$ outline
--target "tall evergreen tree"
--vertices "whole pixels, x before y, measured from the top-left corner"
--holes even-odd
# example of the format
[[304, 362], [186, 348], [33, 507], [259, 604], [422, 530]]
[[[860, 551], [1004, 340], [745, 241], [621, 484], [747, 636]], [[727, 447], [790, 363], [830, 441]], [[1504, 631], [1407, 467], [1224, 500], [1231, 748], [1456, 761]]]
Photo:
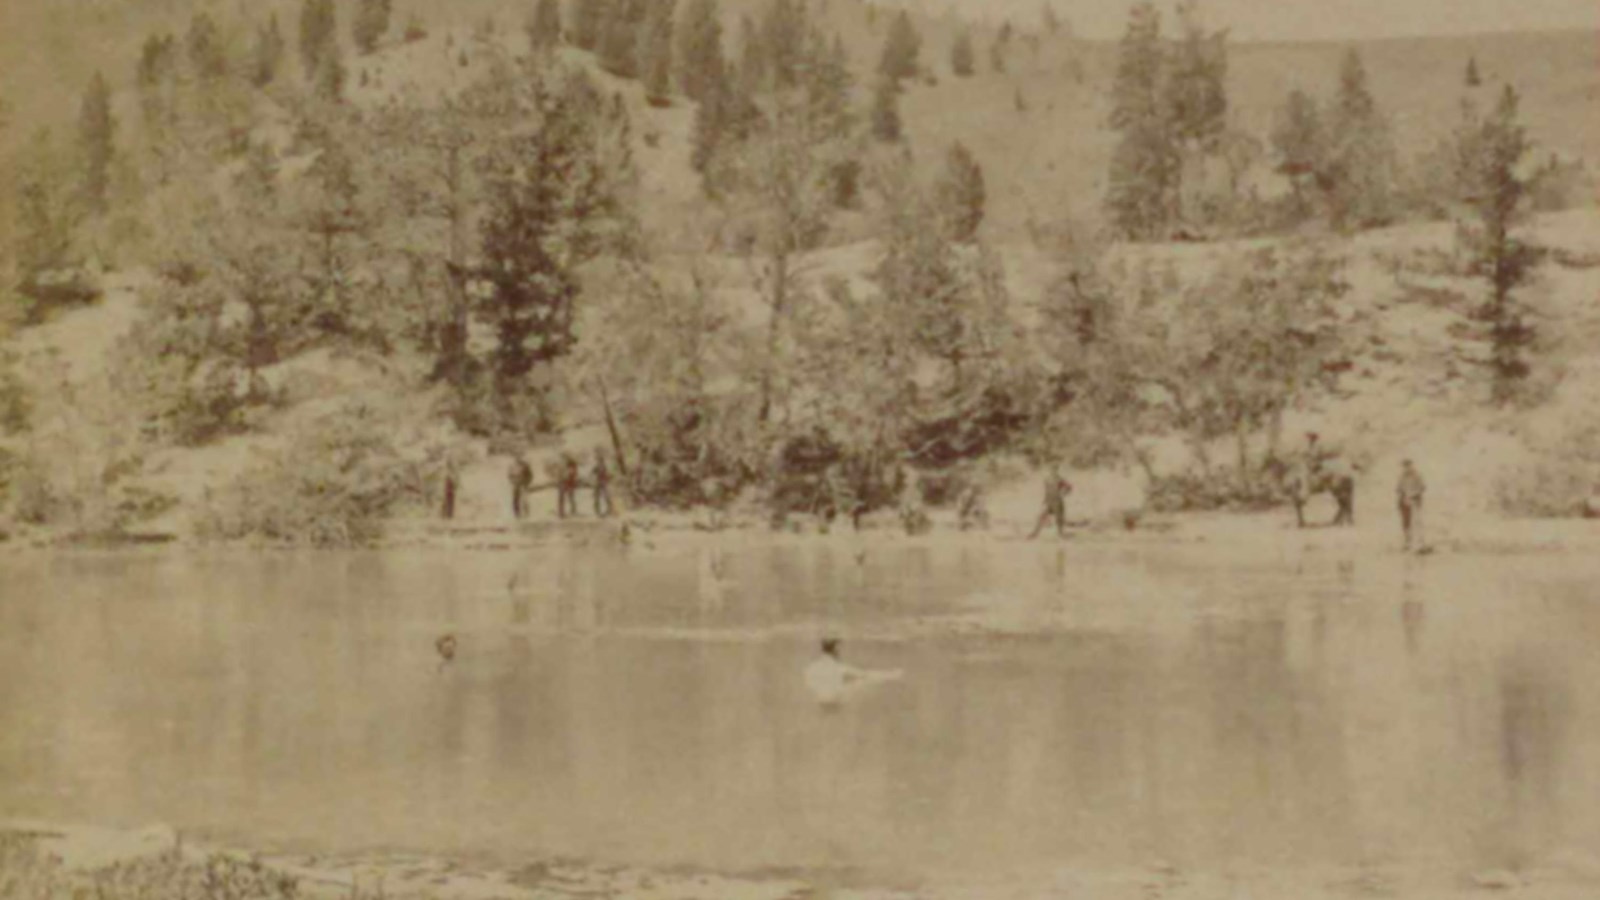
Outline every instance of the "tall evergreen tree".
[[337, 25], [335, 8], [332, 0], [302, 0], [299, 24], [298, 49], [304, 75], [307, 81], [315, 82], [324, 54], [337, 45]]
[[352, 37], [356, 46], [361, 53], [368, 54], [374, 51], [382, 37], [389, 29], [391, 17], [391, 0], [359, 0], [356, 13], [351, 23]]
[[1297, 218], [1306, 219], [1311, 215], [1310, 198], [1326, 166], [1327, 138], [1316, 101], [1304, 91], [1297, 89], [1289, 94], [1275, 124], [1271, 138], [1277, 159], [1276, 169], [1288, 179], [1294, 192]]
[[678, 82], [683, 93], [691, 99], [703, 102], [708, 93], [726, 77], [727, 64], [723, 51], [721, 15], [718, 0], [689, 0], [677, 30], [677, 54]]
[[945, 169], [937, 185], [935, 197], [950, 240], [959, 243], [969, 243], [976, 239], [977, 233], [984, 219], [987, 196], [982, 168], [967, 147], [956, 141], [947, 151]]
[[803, 0], [771, 0], [761, 21], [759, 39], [767, 77], [771, 81], [763, 87], [784, 90], [799, 86], [807, 75], [805, 68], [811, 27]]
[[850, 100], [853, 81], [849, 68], [848, 56], [842, 40], [837, 34], [829, 41], [819, 30], [812, 30], [806, 42], [804, 69], [807, 74], [804, 82], [806, 94], [812, 109], [812, 115], [819, 127], [835, 129], [841, 134], [851, 129], [853, 117], [850, 106]]
[[871, 112], [871, 127], [873, 136], [882, 143], [898, 143], [903, 137], [903, 123], [899, 109], [900, 88], [896, 80], [888, 76], [880, 75], [875, 84]]
[[1061, 29], [1061, 21], [1053, 6], [1050, 2], [1046, 2], [1042, 5], [1041, 16], [1041, 21], [1044, 28], [1045, 32], [1053, 36], [1059, 33]]
[[263, 88], [275, 81], [286, 50], [286, 45], [279, 26], [277, 17], [275, 13], [269, 15], [267, 22], [258, 27], [251, 69], [251, 80], [258, 87]]
[[753, 96], [764, 90], [767, 84], [769, 68], [761, 38], [754, 21], [748, 16], [741, 16], [739, 81], [744, 92]]
[[343, 103], [347, 74], [337, 42], [330, 42], [318, 54], [318, 67], [313, 77], [313, 93], [316, 98], [325, 103], [336, 104]]
[[969, 77], [974, 74], [975, 62], [975, 56], [970, 29], [963, 28], [954, 41], [951, 51], [951, 63], [953, 74], [959, 77]]
[[1350, 50], [1342, 60], [1337, 94], [1332, 104], [1328, 123], [1331, 142], [1326, 173], [1324, 177], [1333, 223], [1338, 227], [1364, 227], [1386, 222], [1390, 213], [1394, 160], [1388, 127], [1369, 88], [1367, 72], [1358, 51]]
[[878, 69], [878, 73], [896, 81], [915, 77], [919, 70], [919, 60], [921, 40], [907, 12], [902, 9], [893, 20], [883, 48]]
[[1185, 217], [1183, 187], [1187, 168], [1196, 167], [1203, 173], [1206, 161], [1216, 154], [1227, 127], [1228, 102], [1225, 87], [1228, 58], [1225, 31], [1207, 32], [1203, 25], [1196, 0], [1188, 0], [1177, 8], [1182, 34], [1167, 53], [1163, 92], [1167, 129], [1177, 155], [1174, 172], [1175, 183], [1173, 187], [1174, 217]]
[[593, 52], [598, 48], [609, 0], [569, 0], [567, 19], [570, 30], [570, 40], [573, 45], [581, 49]]
[[637, 78], [640, 74], [640, 39], [644, 18], [650, 8], [652, 0], [613, 0], [609, 5], [609, 18], [605, 20], [598, 50], [602, 65], [611, 73], [622, 78]]
[[606, 171], [607, 150], [598, 120], [608, 108], [591, 83], [575, 76], [559, 87], [536, 87], [540, 128], [509, 137], [489, 167], [491, 205], [483, 224], [479, 275], [491, 289], [482, 310], [495, 329], [497, 341], [493, 362], [497, 394], [506, 399], [524, 391], [533, 368], [568, 354], [575, 344], [574, 317], [579, 288], [575, 269], [602, 250], [606, 225], [622, 214], [613, 174]]
[[227, 58], [221, 35], [214, 21], [202, 11], [192, 17], [186, 41], [191, 70], [201, 82], [216, 82], [227, 74]]
[[1132, 8], [1126, 33], [1122, 39], [1112, 96], [1111, 125], [1120, 135], [1112, 160], [1107, 204], [1112, 221], [1125, 236], [1141, 240], [1162, 237], [1171, 220], [1172, 206], [1178, 178], [1178, 156], [1163, 101], [1165, 63], [1159, 16], [1151, 2], [1140, 2]]
[[1491, 295], [1478, 317], [1489, 324], [1492, 353], [1493, 400], [1503, 405], [1517, 399], [1520, 384], [1530, 372], [1525, 353], [1536, 337], [1525, 307], [1515, 293], [1527, 280], [1538, 259], [1538, 250], [1515, 233], [1527, 214], [1531, 180], [1521, 171], [1531, 145], [1519, 120], [1519, 98], [1514, 89], [1507, 85], [1493, 110], [1480, 121], [1468, 120], [1463, 129], [1459, 148], [1466, 205], [1471, 218], [1461, 226], [1460, 240], [1472, 260], [1473, 272], [1488, 283]]
[[641, 79], [644, 84], [648, 101], [653, 105], [665, 106], [670, 103], [673, 81], [673, 28], [676, 0], [653, 0], [645, 10], [645, 17], [640, 27], [638, 53]]
[[719, 157], [726, 149], [735, 147], [751, 137], [761, 120], [760, 110], [738, 85], [726, 79], [712, 85], [698, 107], [693, 121], [691, 163], [694, 169], [701, 174], [706, 194], [717, 197], [723, 189], [718, 165]]
[[527, 27], [530, 47], [535, 50], [549, 50], [559, 45], [562, 38], [562, 23], [560, 7], [560, 0], [538, 0], [536, 7]]
[[103, 76], [98, 71], [92, 79], [82, 101], [79, 123], [79, 141], [85, 165], [83, 188], [86, 208], [92, 213], [101, 214], [107, 209], [110, 183], [110, 171], [114, 150], [113, 144], [115, 124], [111, 109], [109, 88]]

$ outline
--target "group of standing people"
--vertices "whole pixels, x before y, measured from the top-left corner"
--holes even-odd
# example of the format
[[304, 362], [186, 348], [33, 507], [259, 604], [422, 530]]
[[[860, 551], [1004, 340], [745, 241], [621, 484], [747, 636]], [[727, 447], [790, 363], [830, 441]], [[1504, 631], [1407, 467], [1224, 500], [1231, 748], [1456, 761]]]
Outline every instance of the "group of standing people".
[[[558, 518], [578, 517], [578, 491], [583, 484], [578, 460], [573, 454], [567, 453], [562, 456], [561, 466], [556, 481]], [[507, 472], [511, 510], [514, 520], [524, 520], [529, 513], [528, 496], [535, 490], [533, 469], [524, 456], [518, 455], [512, 459]], [[603, 451], [596, 448], [588, 486], [592, 487], [594, 515], [602, 518], [614, 515], [615, 508], [610, 489], [611, 475]], [[454, 518], [460, 479], [459, 464], [452, 458], [446, 460], [441, 516], [447, 520]]]

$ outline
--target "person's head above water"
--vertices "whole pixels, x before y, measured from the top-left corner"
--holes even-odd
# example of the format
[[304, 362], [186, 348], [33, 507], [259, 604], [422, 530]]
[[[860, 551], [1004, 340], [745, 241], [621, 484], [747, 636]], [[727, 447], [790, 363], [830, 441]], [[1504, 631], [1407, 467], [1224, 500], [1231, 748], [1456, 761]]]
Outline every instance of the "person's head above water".
[[838, 639], [829, 637], [821, 639], [821, 649], [824, 654], [831, 656], [837, 657], [840, 643]]

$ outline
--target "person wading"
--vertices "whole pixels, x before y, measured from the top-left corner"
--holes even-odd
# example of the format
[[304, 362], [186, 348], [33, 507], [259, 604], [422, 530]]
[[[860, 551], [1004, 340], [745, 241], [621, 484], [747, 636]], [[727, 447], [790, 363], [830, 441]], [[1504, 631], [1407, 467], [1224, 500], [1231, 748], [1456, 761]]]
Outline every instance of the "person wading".
[[1058, 466], [1052, 466], [1044, 482], [1043, 497], [1043, 508], [1035, 527], [1029, 539], [1037, 539], [1048, 522], [1054, 519], [1059, 537], [1064, 537], [1066, 532], [1066, 498], [1073, 490], [1072, 486], [1061, 474]]
[[1402, 464], [1402, 471], [1396, 488], [1398, 506], [1404, 537], [1404, 547], [1407, 551], [1424, 548], [1422, 513], [1426, 485], [1410, 459], [1405, 459]]

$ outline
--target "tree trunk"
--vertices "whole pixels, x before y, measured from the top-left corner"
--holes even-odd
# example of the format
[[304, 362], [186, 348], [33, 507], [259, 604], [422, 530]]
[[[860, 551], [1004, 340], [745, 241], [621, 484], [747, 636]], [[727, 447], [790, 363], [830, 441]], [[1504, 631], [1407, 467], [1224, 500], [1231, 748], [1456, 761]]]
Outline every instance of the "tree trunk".
[[616, 458], [619, 472], [623, 477], [629, 474], [624, 448], [607, 389], [603, 377], [597, 377], [597, 383], [606, 422]]
[[781, 335], [782, 320], [786, 312], [788, 287], [788, 253], [780, 252], [775, 255], [773, 270], [774, 283], [767, 339], [767, 356], [761, 382], [761, 399], [759, 421], [764, 425], [770, 421], [775, 377], [778, 364], [777, 356]]

